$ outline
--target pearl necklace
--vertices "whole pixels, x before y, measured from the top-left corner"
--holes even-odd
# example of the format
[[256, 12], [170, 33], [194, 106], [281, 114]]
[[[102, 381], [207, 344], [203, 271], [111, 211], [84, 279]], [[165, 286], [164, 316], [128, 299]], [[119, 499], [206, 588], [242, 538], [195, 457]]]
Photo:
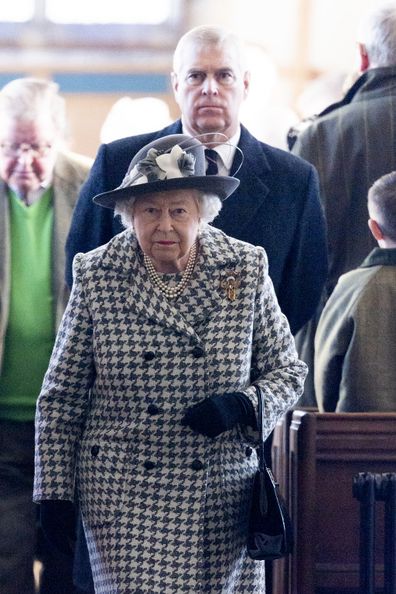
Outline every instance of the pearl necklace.
[[187, 264], [180, 281], [175, 287], [171, 287], [163, 281], [155, 269], [151, 259], [144, 253], [144, 263], [151, 281], [156, 285], [165, 296], [172, 299], [179, 297], [186, 287], [192, 276], [197, 256], [197, 243], [195, 242], [191, 248]]

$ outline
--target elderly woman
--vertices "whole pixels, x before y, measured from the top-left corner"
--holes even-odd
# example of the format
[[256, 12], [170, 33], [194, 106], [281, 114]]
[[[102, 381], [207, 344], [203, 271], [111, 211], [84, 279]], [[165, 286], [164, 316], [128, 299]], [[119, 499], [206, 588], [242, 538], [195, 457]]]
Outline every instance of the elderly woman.
[[120, 188], [94, 197], [96, 203], [119, 213], [128, 229], [91, 253], [77, 255], [74, 262], [74, 285], [38, 402], [36, 422], [37, 438], [34, 500], [38, 502], [58, 502], [58, 509], [79, 499], [97, 594], [173, 593], [264, 594], [264, 563], [248, 559], [245, 546], [251, 486], [256, 467], [256, 397], [252, 382], [261, 384], [266, 396], [266, 429], [269, 434], [278, 419], [300, 396], [307, 368], [297, 357], [289, 326], [279, 309], [268, 272], [265, 251], [229, 237], [209, 225], [238, 183], [234, 177], [205, 176], [204, 146], [197, 140], [180, 134], [161, 138], [143, 148], [134, 158]]

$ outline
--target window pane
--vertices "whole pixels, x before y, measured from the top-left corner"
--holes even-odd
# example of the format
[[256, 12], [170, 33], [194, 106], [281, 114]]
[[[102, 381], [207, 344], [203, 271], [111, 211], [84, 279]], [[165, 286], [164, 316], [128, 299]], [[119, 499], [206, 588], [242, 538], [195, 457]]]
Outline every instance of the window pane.
[[64, 2], [57, 0], [46, 0], [46, 15], [49, 20], [58, 23], [89, 24], [155, 24], [163, 22], [170, 16], [170, 12], [172, 0], [150, 0], [149, 2], [142, 0], [138, 2], [127, 2], [124, 0], [95, 0], [68, 0]]
[[0, 22], [24, 22], [29, 20], [33, 17], [34, 11], [34, 0], [18, 0], [18, 2], [7, 2], [3, 0], [0, 5]]

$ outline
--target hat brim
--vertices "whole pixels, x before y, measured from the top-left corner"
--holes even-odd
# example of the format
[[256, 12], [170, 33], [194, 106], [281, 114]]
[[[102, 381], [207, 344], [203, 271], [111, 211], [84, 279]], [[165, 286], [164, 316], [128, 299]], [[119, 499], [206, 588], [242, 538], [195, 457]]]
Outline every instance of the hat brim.
[[169, 180], [159, 180], [117, 189], [99, 194], [93, 198], [93, 202], [99, 205], [107, 208], [114, 209], [117, 201], [140, 196], [145, 194], [159, 192], [181, 189], [195, 189], [201, 191], [215, 194], [222, 200], [228, 198], [236, 189], [239, 185], [240, 181], [236, 178], [228, 176], [195, 176], [167, 179]]

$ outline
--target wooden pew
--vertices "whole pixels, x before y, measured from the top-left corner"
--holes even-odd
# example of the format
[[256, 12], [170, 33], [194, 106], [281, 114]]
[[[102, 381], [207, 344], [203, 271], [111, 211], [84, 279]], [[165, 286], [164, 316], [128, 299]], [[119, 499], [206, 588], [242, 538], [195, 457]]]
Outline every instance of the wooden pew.
[[[295, 553], [287, 559], [274, 562], [273, 573], [273, 594], [365, 594], [358, 591], [359, 577], [359, 504], [352, 496], [352, 477], [359, 472], [391, 472], [396, 470], [396, 413], [321, 413], [304, 410], [297, 410], [286, 415], [275, 429], [273, 441], [273, 469], [291, 511], [295, 534]], [[377, 503], [376, 573], [379, 589], [383, 581], [383, 506]]]

